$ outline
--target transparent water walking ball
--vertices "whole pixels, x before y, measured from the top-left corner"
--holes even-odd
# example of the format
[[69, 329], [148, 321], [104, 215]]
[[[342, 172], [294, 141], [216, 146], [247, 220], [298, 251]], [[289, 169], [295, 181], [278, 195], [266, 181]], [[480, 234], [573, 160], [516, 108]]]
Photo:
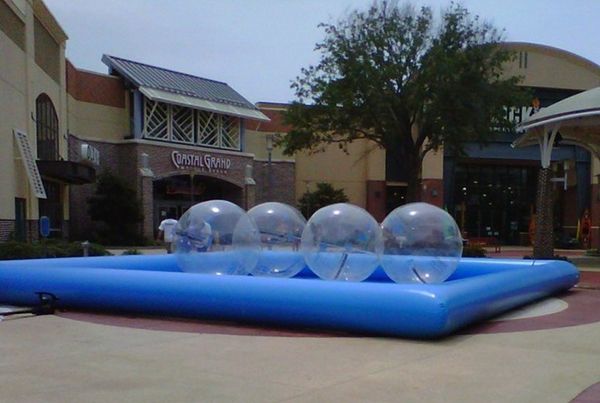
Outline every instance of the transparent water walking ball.
[[257, 263], [259, 250], [259, 237], [257, 227], [243, 209], [233, 203], [223, 200], [213, 200], [196, 204], [182, 215], [175, 229], [174, 246], [178, 265], [182, 271], [206, 274], [225, 275], [244, 275], [249, 273]]
[[248, 211], [249, 217], [253, 219], [259, 230], [261, 251], [258, 263], [250, 273], [258, 276], [291, 277], [295, 275], [305, 267], [303, 256], [299, 251], [301, 237], [306, 225], [306, 220], [298, 210], [286, 204], [275, 202], [268, 202], [256, 206]]
[[300, 248], [307, 264], [313, 272], [322, 279], [330, 280], [361, 281], [370, 276], [379, 263], [379, 257], [383, 249], [381, 230], [377, 222], [366, 210], [352, 204], [340, 203], [324, 207], [314, 213], [309, 220], [303, 233]]
[[395, 282], [439, 283], [445, 281], [455, 270], [462, 254], [462, 238], [458, 227], [452, 216], [442, 209], [427, 203], [411, 203], [397, 208], [390, 213], [381, 224], [383, 233], [384, 245], [384, 253], [381, 259], [381, 265], [388, 276]]

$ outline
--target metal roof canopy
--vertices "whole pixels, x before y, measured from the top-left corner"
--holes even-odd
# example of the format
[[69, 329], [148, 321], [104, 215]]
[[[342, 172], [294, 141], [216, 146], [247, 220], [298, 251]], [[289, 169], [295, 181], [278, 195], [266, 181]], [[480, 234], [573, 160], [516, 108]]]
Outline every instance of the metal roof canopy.
[[140, 92], [149, 98], [153, 100], [187, 107], [197, 109], [220, 113], [232, 116], [257, 120], [269, 121], [271, 120], [258, 110], [249, 109], [234, 105], [229, 105], [189, 96], [185, 95], [177, 94], [166, 91], [145, 87], [139, 87]]
[[199, 77], [108, 55], [104, 55], [102, 61], [136, 87], [146, 96], [154, 100], [163, 102], [245, 118], [264, 121], [270, 121], [270, 119], [251, 103], [225, 83]]
[[540, 147], [542, 168], [550, 167], [551, 154], [555, 138], [560, 133], [563, 142], [578, 145], [591, 151], [596, 157], [600, 159], [600, 86], [564, 99], [528, 117], [517, 127], [518, 131], [526, 132], [512, 143], [512, 147], [524, 147], [538, 143]]

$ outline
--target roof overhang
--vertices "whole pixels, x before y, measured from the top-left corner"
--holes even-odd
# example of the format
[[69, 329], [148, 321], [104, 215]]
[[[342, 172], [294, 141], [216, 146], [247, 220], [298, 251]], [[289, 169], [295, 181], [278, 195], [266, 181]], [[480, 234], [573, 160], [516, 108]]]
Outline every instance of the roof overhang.
[[153, 100], [187, 107], [202, 110], [213, 112], [249, 119], [263, 121], [271, 121], [268, 117], [258, 110], [220, 103], [210, 101], [194, 97], [174, 93], [158, 89], [140, 86], [139, 91], [147, 97]]
[[556, 130], [560, 135], [564, 143], [569, 143], [581, 146], [591, 151], [600, 157], [600, 86], [565, 99], [539, 111], [525, 120], [518, 126], [517, 130], [524, 133], [512, 143], [512, 147], [523, 147], [542, 143], [542, 139], [546, 136], [549, 131]]
[[83, 163], [71, 161], [38, 160], [37, 165], [41, 176], [47, 178], [56, 180], [60, 182], [71, 184], [86, 184], [95, 182], [95, 169], [92, 167]]

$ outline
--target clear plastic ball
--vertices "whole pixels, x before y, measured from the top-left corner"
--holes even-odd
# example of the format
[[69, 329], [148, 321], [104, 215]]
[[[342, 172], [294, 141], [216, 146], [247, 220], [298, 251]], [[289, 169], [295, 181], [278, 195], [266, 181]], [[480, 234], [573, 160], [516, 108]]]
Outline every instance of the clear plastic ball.
[[259, 276], [292, 277], [302, 270], [305, 265], [303, 256], [299, 251], [299, 247], [302, 233], [306, 225], [306, 220], [298, 210], [286, 204], [275, 202], [268, 202], [256, 206], [248, 211], [249, 217], [253, 219], [259, 230], [261, 251], [258, 263], [250, 273]]
[[394, 281], [400, 283], [439, 283], [444, 281], [455, 271], [461, 256], [463, 246], [460, 231], [453, 217], [445, 211], [428, 203], [412, 203], [398, 207], [392, 211], [381, 224], [383, 233], [384, 245], [384, 253], [381, 259], [381, 265], [388, 276]]
[[178, 265], [182, 271], [206, 274], [223, 275], [246, 275], [253, 269], [257, 262], [260, 248], [258, 231], [254, 222], [239, 206], [224, 200], [211, 200], [194, 205], [183, 214], [177, 224], [173, 243]]
[[313, 272], [321, 278], [328, 280], [361, 281], [369, 277], [378, 265], [383, 246], [381, 230], [375, 219], [366, 210], [351, 204], [339, 203], [324, 207], [314, 213], [308, 222], [302, 236], [300, 248], [307, 264]]

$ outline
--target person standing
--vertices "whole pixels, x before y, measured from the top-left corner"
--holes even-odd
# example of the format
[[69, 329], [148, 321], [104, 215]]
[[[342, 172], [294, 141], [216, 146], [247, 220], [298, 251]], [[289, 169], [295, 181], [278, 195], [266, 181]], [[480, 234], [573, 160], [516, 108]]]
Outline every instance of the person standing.
[[168, 254], [172, 252], [172, 244], [174, 236], [175, 231], [175, 227], [179, 221], [175, 220], [171, 214], [166, 219], [162, 220], [158, 228], [159, 232], [158, 233], [158, 239], [163, 241]]

